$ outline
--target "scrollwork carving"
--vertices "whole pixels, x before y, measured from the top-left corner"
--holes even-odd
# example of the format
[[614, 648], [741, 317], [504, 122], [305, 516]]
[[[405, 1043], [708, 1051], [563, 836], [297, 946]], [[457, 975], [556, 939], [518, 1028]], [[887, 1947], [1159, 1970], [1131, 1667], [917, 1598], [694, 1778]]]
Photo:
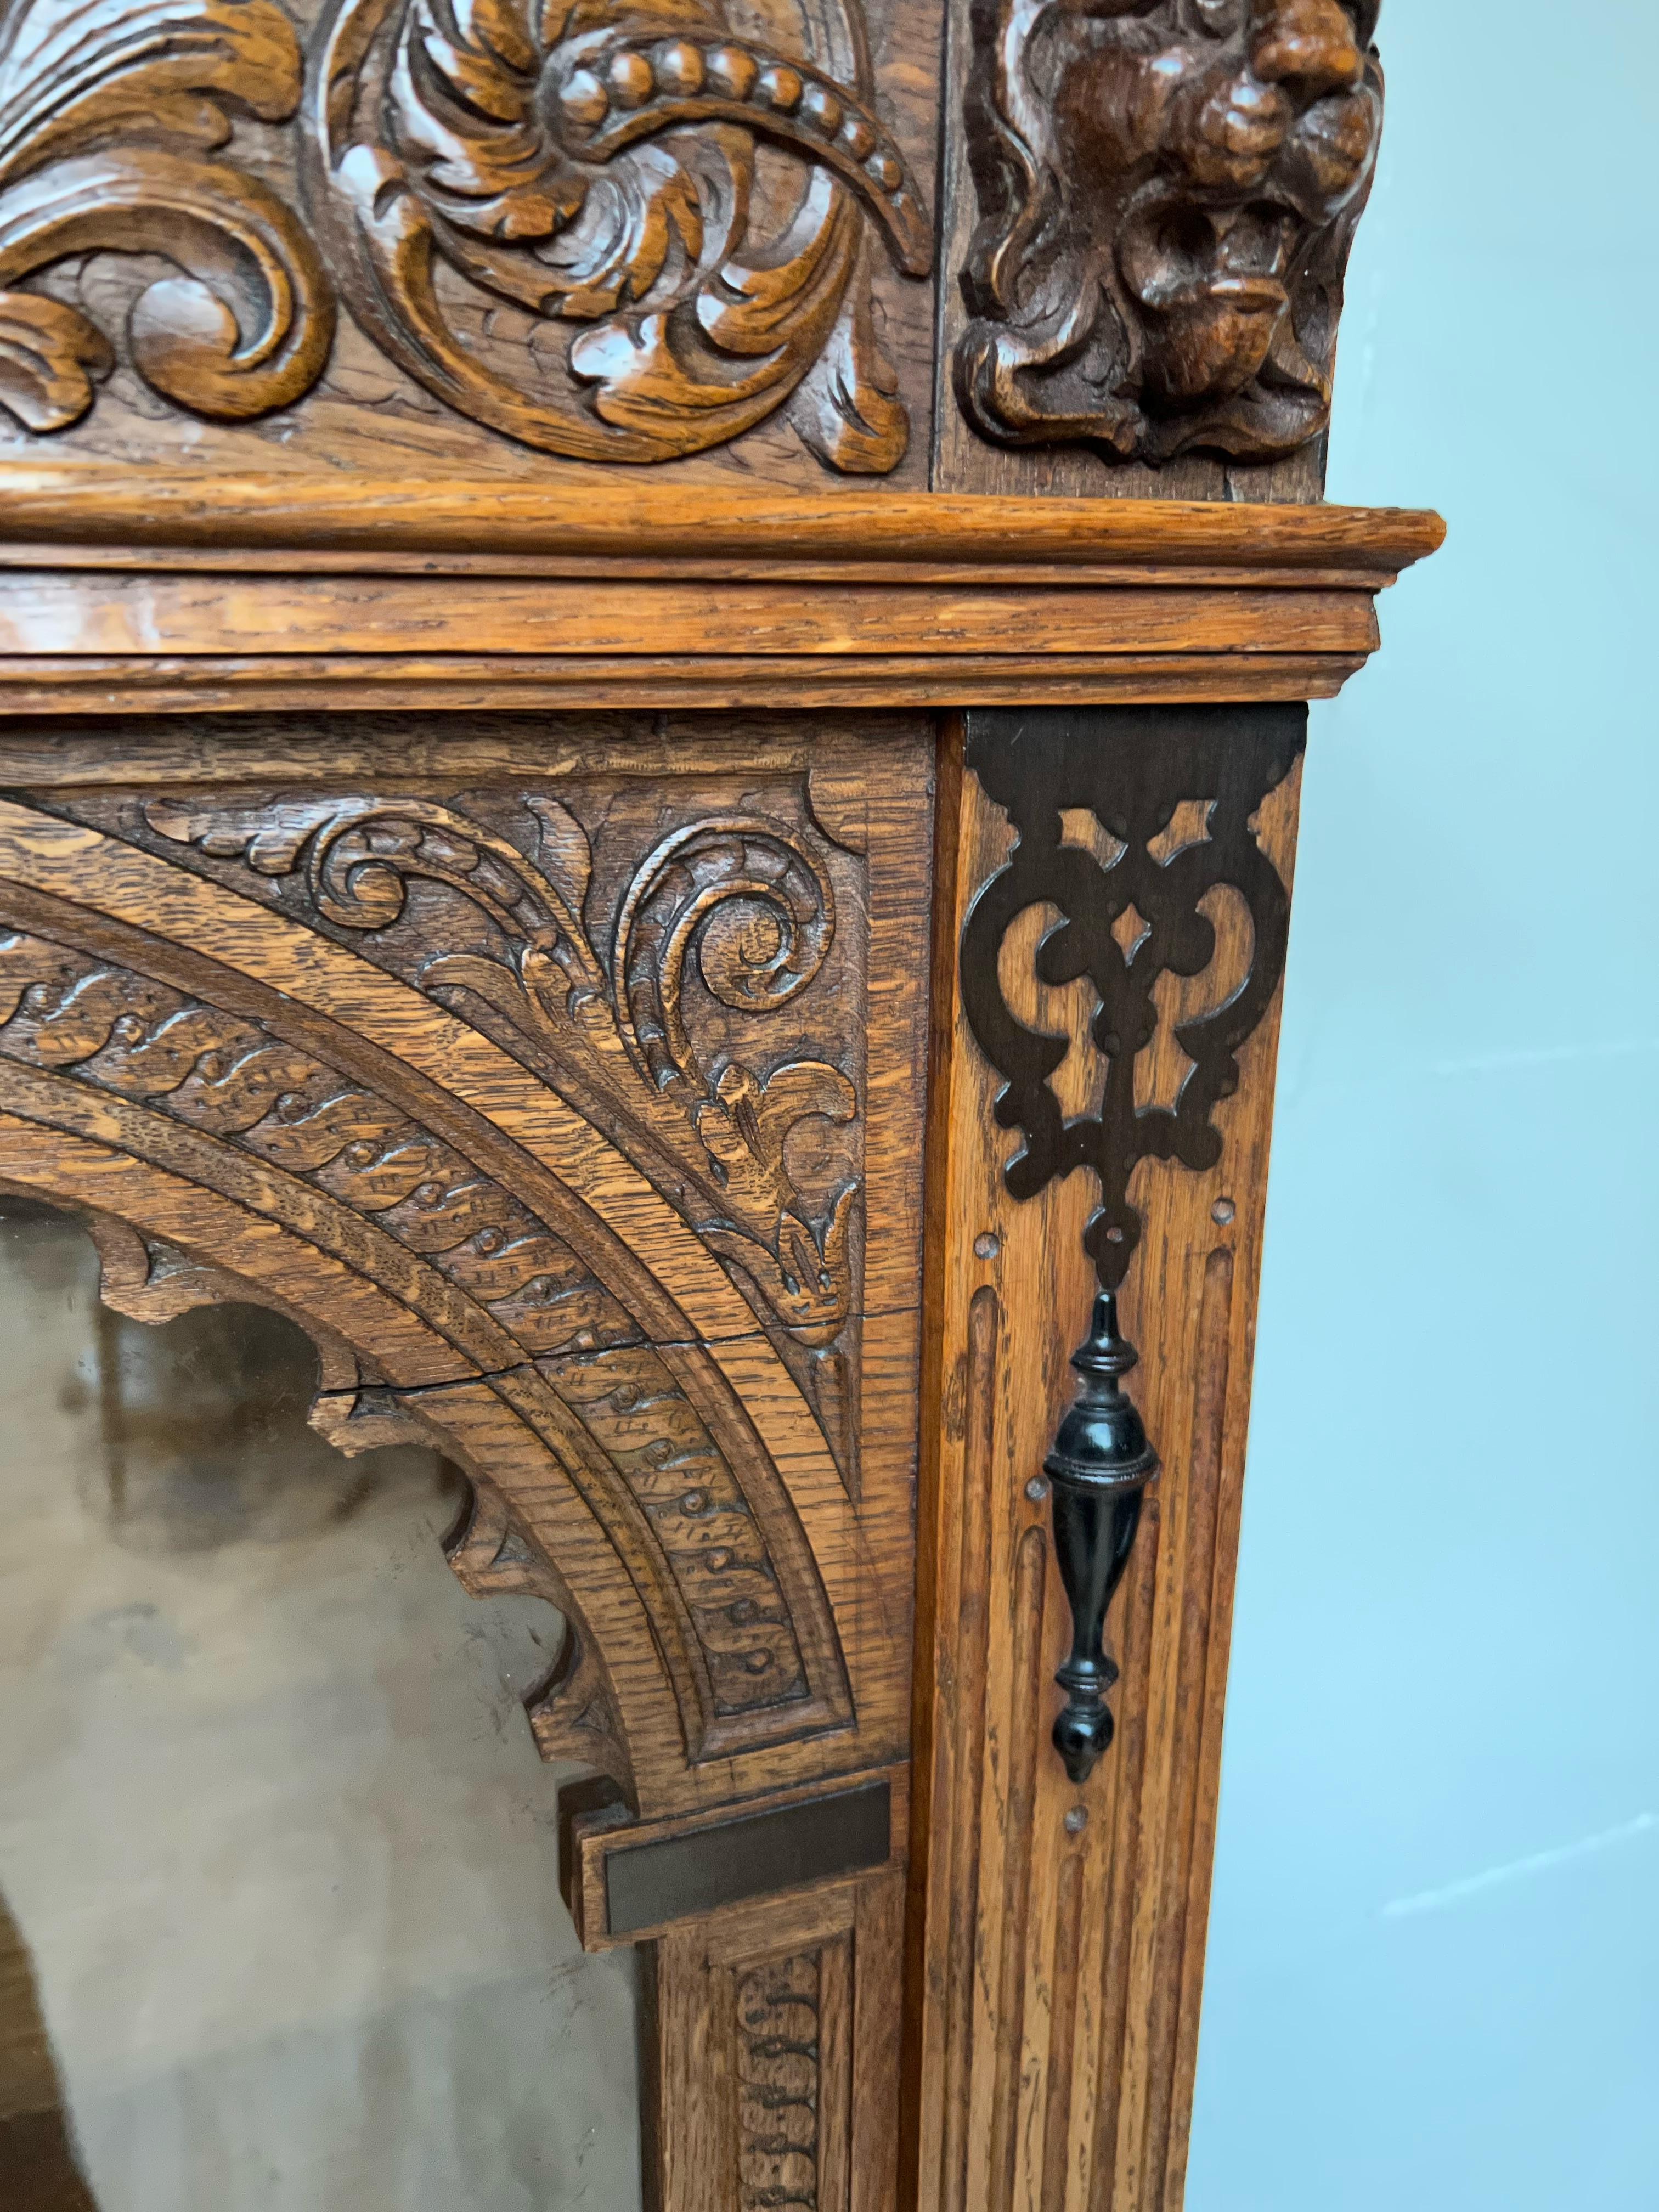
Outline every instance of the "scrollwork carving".
[[[156, 1113], [282, 1172], [324, 1200], [312, 1232], [326, 1243], [329, 1201], [435, 1273], [442, 1286], [431, 1316], [481, 1372], [519, 1375], [518, 1394], [532, 1426], [564, 1445], [579, 1486], [596, 1466], [605, 1474], [584, 1491], [638, 1575], [659, 1579], [695, 1642], [694, 1666], [711, 1722], [805, 1702], [810, 1689], [793, 1618], [763, 1531], [742, 1486], [662, 1356], [576, 1254], [514, 1196], [397, 1106], [254, 1024], [45, 936], [0, 932], [0, 1064], [48, 1072]], [[123, 1309], [152, 1319], [226, 1293], [226, 1279], [114, 1229], [103, 1240], [111, 1292]], [[486, 1497], [457, 1567], [480, 1587], [505, 1588], [507, 1521], [484, 1558], [494, 1504]], [[349, 1425], [363, 1411], [350, 1358], [325, 1382], [350, 1395], [325, 1432], [350, 1449]], [[538, 1730], [550, 1748], [570, 1749], [564, 1724], [577, 1680], [574, 1674]], [[361, 1445], [387, 1440], [370, 1390]], [[568, 1610], [539, 1561], [533, 1589]], [[409, 1273], [398, 1287], [412, 1302], [421, 1297], [421, 1273]], [[592, 1668], [580, 1678], [586, 1712], [595, 1694]], [[360, 1239], [356, 1264], [374, 1264]]]
[[818, 2140], [823, 1996], [821, 1953], [810, 1951], [741, 1970], [736, 1984], [737, 2062], [739, 2107], [739, 2200], [743, 2212], [815, 2212], [818, 2203]]
[[[1198, 1172], [1216, 1167], [1224, 1151], [1213, 1110], [1238, 1088], [1238, 1054], [1268, 1012], [1282, 976], [1289, 928], [1290, 892], [1254, 834], [1256, 811], [1289, 775], [1304, 745], [1306, 708], [1201, 708], [971, 714], [967, 761], [1018, 833], [1012, 855], [978, 890], [964, 925], [959, 953], [963, 1011], [977, 1044], [1003, 1081], [993, 1109], [998, 1123], [1024, 1139], [1003, 1171], [1011, 1196], [1028, 1200], [1077, 1169], [1093, 1172], [1101, 1198], [1083, 1236], [1100, 1285], [1090, 1334], [1072, 1360], [1082, 1383], [1046, 1461], [1058, 1566], [1073, 1616], [1073, 1646], [1055, 1679], [1066, 1694], [1052, 1739], [1074, 1784], [1085, 1783], [1114, 1735], [1106, 1696], [1118, 1673], [1101, 1644], [1107, 1610], [1125, 1571], [1158, 1457], [1121, 1383], [1139, 1357], [1119, 1333], [1116, 1299], [1144, 1232], [1130, 1182], [1142, 1161], [1164, 1160]], [[1057, 989], [1086, 977], [1097, 1000], [1090, 1034], [1107, 1067], [1098, 1110], [1066, 1116], [1052, 1083], [1072, 1040], [1030, 1028], [1010, 1006], [1001, 972], [1002, 947], [1022, 914], [1051, 907], [1060, 913], [1036, 950], [1036, 979]], [[1222, 967], [1218, 928], [1206, 908], [1223, 891], [1237, 896], [1248, 915], [1249, 943], [1241, 976], [1222, 975], [1220, 1001], [1174, 1026], [1174, 1040], [1187, 1065], [1173, 1104], [1137, 1102], [1136, 1064], [1159, 1042], [1161, 979], [1194, 979]]]
[[683, 1085], [694, 1101], [690, 1116], [719, 1185], [739, 1219], [766, 1224], [769, 1235], [708, 1222], [705, 1239], [751, 1276], [781, 1320], [814, 1346], [831, 1342], [848, 1315], [849, 1274], [847, 1239], [855, 1186], [846, 1184], [816, 1230], [804, 1218], [785, 1161], [785, 1140], [799, 1122], [814, 1116], [843, 1124], [857, 1115], [857, 1095], [846, 1075], [823, 1061], [790, 1062], [763, 1079], [734, 1059], [712, 1074], [703, 1068], [685, 1021], [684, 986], [688, 959], [695, 955], [702, 980], [716, 1000], [737, 1012], [764, 1013], [792, 1000], [817, 975], [835, 931], [835, 894], [821, 861], [774, 823], [730, 815], [694, 823], [665, 839], [641, 865], [625, 897], [616, 934], [612, 988], [620, 1025], [637, 1068], [662, 1093]]
[[[347, 301], [386, 351], [449, 405], [527, 444], [573, 458], [643, 463], [706, 449], [749, 429], [782, 405], [828, 354], [847, 389], [841, 434], [825, 423], [823, 394], [809, 394], [805, 435], [830, 465], [867, 471], [890, 469], [904, 450], [890, 377], [868, 323], [866, 230], [880, 235], [902, 270], [920, 277], [931, 268], [931, 228], [917, 187], [873, 104], [866, 44], [855, 0], [799, 8], [799, 42], [772, 46], [713, 0], [581, 0], [540, 9], [524, 0], [337, 0], [318, 34], [306, 149], [308, 198]], [[793, 155], [805, 181], [792, 210], [769, 222], [756, 165], [758, 142]], [[529, 335], [519, 350], [492, 343], [492, 320], [504, 307], [519, 311]]]
[[1382, 115], [1382, 77], [1371, 43], [1378, 0], [1102, 0], [1078, 8], [1044, 0], [976, 0], [966, 132], [981, 215], [965, 279], [973, 319], [958, 347], [955, 368], [962, 407], [982, 435], [1011, 444], [1087, 440], [1110, 454], [1158, 464], [1196, 448], [1265, 459], [1291, 454], [1325, 428], [1347, 253], [1370, 187]]
[[292, 115], [300, 98], [301, 59], [295, 32], [274, 0], [130, 0], [90, 8], [78, 0], [14, 0], [0, 22], [0, 403], [29, 431], [60, 431], [85, 414], [116, 358], [110, 339], [79, 307], [21, 287], [66, 256], [100, 251], [161, 255], [179, 270], [143, 291], [129, 315], [128, 337], [136, 369], [161, 396], [204, 416], [240, 421], [289, 404], [312, 386], [327, 358], [333, 332], [333, 303], [312, 242], [277, 194], [244, 170], [214, 159], [230, 138], [229, 107], [274, 123]]
[[851, 1122], [859, 1107], [849, 1078], [828, 1062], [799, 1059], [761, 1073], [734, 1054], [708, 1066], [693, 1039], [685, 1002], [691, 969], [716, 1002], [741, 1013], [765, 1014], [793, 1000], [817, 975], [836, 931], [835, 895], [826, 867], [797, 832], [757, 814], [725, 813], [690, 823], [664, 837], [631, 873], [605, 958], [584, 916], [594, 866], [590, 839], [573, 813], [553, 797], [531, 794], [523, 803], [528, 850], [438, 801], [335, 795], [236, 805], [206, 799], [148, 801], [144, 819], [156, 835], [218, 859], [235, 858], [266, 878], [295, 878], [317, 913], [343, 929], [377, 933], [388, 948], [414, 883], [438, 884], [460, 895], [491, 927], [489, 951], [450, 949], [410, 929], [405, 951], [422, 989], [476, 997], [501, 1016], [550, 1071], [580, 1057], [628, 1116], [669, 1145], [698, 1179], [680, 1201], [704, 1239], [753, 1284], [769, 1313], [805, 1347], [830, 1345], [851, 1313], [850, 1230], [858, 1186], [843, 1182], [823, 1217], [811, 1218], [790, 1176], [786, 1140], [804, 1120]]

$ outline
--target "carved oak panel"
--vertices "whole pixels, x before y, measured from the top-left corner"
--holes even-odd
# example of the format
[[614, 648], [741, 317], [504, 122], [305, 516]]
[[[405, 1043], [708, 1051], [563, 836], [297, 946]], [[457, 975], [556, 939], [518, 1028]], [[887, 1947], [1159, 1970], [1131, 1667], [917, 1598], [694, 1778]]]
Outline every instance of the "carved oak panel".
[[[911, 1438], [884, 1410], [914, 1393], [919, 1259], [915, 1200], [892, 1201], [916, 1133], [922, 1005], [911, 978], [883, 976], [894, 1018], [872, 1016], [870, 991], [926, 890], [927, 749], [829, 732], [809, 774], [758, 735], [745, 773], [740, 731], [676, 776], [502, 775], [472, 785], [42, 789], [0, 803], [0, 1103], [8, 1178], [94, 1216], [112, 1300], [139, 1314], [233, 1293], [278, 1306], [311, 1329], [326, 1358], [316, 1424], [349, 1451], [406, 1434], [434, 1438], [472, 1475], [475, 1504], [452, 1558], [470, 1587], [550, 1596], [574, 1623], [564, 1661], [530, 1711], [542, 1748], [600, 1769], [649, 1817], [722, 1800], [757, 1760], [749, 1790], [888, 1763], [902, 1750]], [[868, 1230], [872, 1183], [885, 1239], [872, 1302]]]
[[[851, 1407], [863, 1238], [859, 1100], [865, 1042], [856, 1024], [834, 1028], [834, 1060], [812, 1055], [830, 1009], [844, 1010], [857, 990], [857, 865], [805, 817], [800, 793], [773, 793], [781, 811], [690, 793], [666, 810], [647, 788], [563, 788], [432, 799], [380, 793], [206, 793], [79, 805], [76, 811], [187, 866], [204, 860], [218, 878], [349, 944], [491, 1034], [626, 1147], [723, 1261], [809, 1395], [850, 1486], [857, 1482]], [[567, 799], [584, 807], [599, 830], [595, 844]], [[602, 935], [586, 919], [591, 904], [611, 917]]]
[[[246, 454], [266, 440], [330, 453], [368, 433], [438, 461], [485, 449], [506, 468], [526, 450], [587, 461], [645, 463], [705, 452], [780, 419], [763, 441], [774, 474], [890, 473], [907, 452], [913, 399], [926, 401], [933, 251], [931, 121], [915, 94], [938, 27], [915, 4], [871, 29], [857, 0], [780, 6], [762, 17], [708, 0], [594, 0], [545, 11], [520, 0], [305, 0], [291, 15], [272, 0], [6, 0], [0, 33], [0, 405], [22, 445], [84, 425], [73, 444]], [[185, 428], [177, 410], [217, 425], [264, 424], [251, 438]]]

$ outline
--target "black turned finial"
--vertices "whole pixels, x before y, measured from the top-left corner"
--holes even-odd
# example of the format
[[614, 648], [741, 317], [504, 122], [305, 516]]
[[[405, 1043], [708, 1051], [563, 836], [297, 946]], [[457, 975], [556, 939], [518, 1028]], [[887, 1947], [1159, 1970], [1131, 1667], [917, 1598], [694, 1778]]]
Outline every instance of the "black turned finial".
[[[978, 884], [962, 930], [958, 967], [963, 1017], [1000, 1083], [993, 1110], [997, 1127], [1020, 1133], [1001, 1172], [1010, 1198], [1030, 1202], [1082, 1169], [1099, 1187], [1083, 1243], [1101, 1291], [1117, 1291], [1127, 1281], [1146, 1228], [1140, 1172], [1212, 1174], [1226, 1153], [1217, 1109], [1240, 1088], [1242, 1051], [1275, 1005], [1288, 939], [1290, 889], [1256, 839], [1259, 809], [1291, 775], [1306, 742], [1305, 705], [1238, 705], [1162, 708], [969, 708], [965, 763], [1017, 836], [1005, 861]], [[1119, 1380], [1134, 1363], [1108, 1297], [1097, 1306], [1091, 1335], [1075, 1359], [1084, 1384], [1048, 1459], [1057, 1554], [1073, 1615], [1074, 1650], [1057, 1677], [1068, 1696], [1054, 1741], [1075, 1782], [1086, 1778], [1114, 1734], [1104, 1698], [1117, 1674], [1100, 1645], [1106, 1610], [1125, 1570], [1156, 1459]], [[1109, 1063], [1094, 1114], [1068, 1114], [1054, 1085], [1066, 1042], [1016, 1013], [1005, 989], [1003, 960], [1024, 916], [1048, 904], [1061, 916], [1035, 952], [1037, 981], [1058, 988], [1085, 976], [1097, 1003], [1088, 1032]], [[1135, 1070], [1168, 1027], [1158, 987], [1164, 977], [1193, 977], [1220, 956], [1209, 895], [1224, 886], [1248, 908], [1252, 949], [1246, 978], [1215, 1011], [1177, 1025], [1188, 1071], [1171, 1104], [1147, 1104]], [[1185, 801], [1200, 800], [1207, 826], [1200, 841], [1168, 851], [1170, 827]], [[1068, 824], [1079, 811], [1106, 836], [1085, 852]], [[1133, 911], [1144, 932], [1127, 954], [1120, 926]], [[1140, 1285], [1148, 1301], [1167, 1293], [1162, 1276]]]
[[1158, 1474], [1159, 1464], [1135, 1407], [1121, 1389], [1119, 1378], [1136, 1365], [1139, 1353], [1118, 1332], [1115, 1295], [1103, 1291], [1096, 1299], [1091, 1334], [1070, 1362], [1084, 1379], [1076, 1401], [1065, 1416], [1044, 1467], [1052, 1486], [1052, 1513], [1058, 1563], [1073, 1618], [1073, 1649], [1054, 1678], [1068, 1696], [1052, 1735], [1073, 1784], [1085, 1783], [1113, 1738], [1114, 1723], [1105, 1700], [1119, 1671], [1102, 1649], [1105, 1618], [1134, 1542], [1146, 1487]]

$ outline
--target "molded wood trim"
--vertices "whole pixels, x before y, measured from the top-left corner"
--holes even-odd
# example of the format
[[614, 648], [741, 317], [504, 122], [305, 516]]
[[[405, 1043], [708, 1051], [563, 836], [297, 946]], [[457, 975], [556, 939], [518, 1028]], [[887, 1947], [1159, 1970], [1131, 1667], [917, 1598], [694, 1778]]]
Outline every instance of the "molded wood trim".
[[320, 552], [553, 556], [565, 562], [604, 558], [690, 561], [696, 574], [731, 573], [728, 563], [806, 563], [815, 574], [872, 561], [992, 567], [1072, 566], [1226, 570], [1322, 571], [1371, 588], [1438, 548], [1446, 526], [1431, 511], [1194, 501], [1022, 498], [831, 490], [817, 498], [757, 486], [738, 492], [565, 471], [533, 485], [481, 477], [456, 479], [291, 471], [237, 475], [138, 466], [112, 470], [86, 465], [0, 465], [0, 540], [125, 549], [139, 566], [155, 548], [289, 549], [311, 566]]

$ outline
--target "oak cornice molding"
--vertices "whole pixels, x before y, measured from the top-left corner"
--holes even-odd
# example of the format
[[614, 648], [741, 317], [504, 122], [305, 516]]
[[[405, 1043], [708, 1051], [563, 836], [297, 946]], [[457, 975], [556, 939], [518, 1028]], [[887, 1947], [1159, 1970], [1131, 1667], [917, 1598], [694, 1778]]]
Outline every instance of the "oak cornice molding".
[[1234, 502], [1052, 498], [834, 490], [815, 497], [756, 485], [739, 491], [605, 477], [571, 471], [539, 482], [291, 470], [238, 475], [178, 468], [104, 468], [85, 464], [0, 466], [0, 557], [11, 563], [47, 547], [94, 553], [110, 565], [151, 566], [161, 555], [186, 553], [236, 567], [253, 555], [314, 570], [321, 558], [346, 556], [356, 568], [392, 555], [489, 564], [534, 559], [539, 573], [580, 573], [599, 563], [626, 562], [625, 573], [713, 577], [1020, 577], [1037, 581], [1045, 570], [1120, 582], [1168, 577], [1377, 590], [1441, 545], [1446, 526], [1430, 510]]
[[900, 707], [1194, 700], [1302, 700], [1332, 696], [1377, 646], [1373, 595], [1442, 542], [1440, 518], [1405, 510], [891, 495], [872, 497], [682, 492], [665, 484], [550, 485], [354, 481], [295, 473], [229, 479], [56, 468], [0, 472], [0, 707], [30, 713], [358, 706], [466, 708]]

